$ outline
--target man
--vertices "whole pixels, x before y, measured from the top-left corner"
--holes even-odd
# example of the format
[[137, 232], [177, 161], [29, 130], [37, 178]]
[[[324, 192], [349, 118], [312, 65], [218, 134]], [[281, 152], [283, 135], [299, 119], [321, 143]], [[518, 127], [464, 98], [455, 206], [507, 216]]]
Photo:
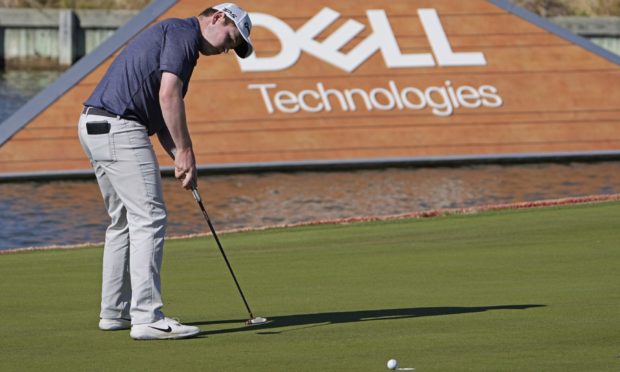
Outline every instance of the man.
[[170, 339], [192, 337], [199, 333], [199, 328], [185, 325], [165, 316], [161, 310], [163, 304], [160, 291], [160, 273], [167, 216], [162, 193], [160, 171], [149, 136], [157, 134], [162, 145], [174, 160], [176, 178], [182, 181], [182, 185], [186, 190], [196, 185], [197, 174], [192, 142], [188, 131], [183, 100], [195, 65], [200, 54], [209, 56], [225, 53], [232, 49], [242, 58], [248, 57], [254, 50], [249, 36], [252, 25], [248, 14], [235, 4], [225, 3], [207, 9], [198, 16], [186, 19], [168, 19], [154, 25], [135, 37], [118, 56], [86, 102], [79, 121], [79, 139], [93, 166], [111, 223], [107, 229], [103, 256], [102, 297], [99, 329], [106, 330], [131, 329], [130, 336], [135, 339]]

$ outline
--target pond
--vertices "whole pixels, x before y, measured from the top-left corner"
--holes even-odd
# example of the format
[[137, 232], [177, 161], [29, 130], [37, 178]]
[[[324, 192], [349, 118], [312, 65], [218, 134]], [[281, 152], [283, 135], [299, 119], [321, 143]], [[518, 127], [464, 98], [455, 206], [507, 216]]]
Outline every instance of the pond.
[[[424, 168], [390, 168], [378, 170], [246, 174], [199, 177], [199, 188], [217, 230], [260, 227], [363, 216], [382, 216], [445, 208], [456, 208], [505, 203], [620, 193], [620, 162], [587, 163], [508, 165], [489, 165]], [[60, 245], [103, 241], [108, 218], [95, 180], [82, 181], [63, 181], [8, 183], [0, 184], [0, 249], [35, 246]], [[164, 195], [169, 211], [168, 236], [208, 232], [208, 228], [190, 192], [183, 190], [176, 179], [164, 178]]]

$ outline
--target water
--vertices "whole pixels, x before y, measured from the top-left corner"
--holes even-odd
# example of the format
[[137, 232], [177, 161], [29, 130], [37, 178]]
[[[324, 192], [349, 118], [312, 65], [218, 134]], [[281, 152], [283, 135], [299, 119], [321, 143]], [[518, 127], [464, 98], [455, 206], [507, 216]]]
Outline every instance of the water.
[[61, 73], [60, 71], [50, 71], [46, 70], [38, 71], [0, 71], [0, 124], [24, 104], [33, 96], [45, 87], [53, 82]]
[[[218, 229], [250, 228], [361, 216], [382, 216], [441, 208], [453, 208], [591, 195], [620, 193], [620, 162], [549, 164], [501, 166], [490, 165], [449, 168], [398, 168], [334, 172], [309, 172], [250, 174], [202, 177], [199, 181], [202, 196], [206, 200], [210, 215]], [[74, 244], [103, 241], [108, 219], [96, 181], [83, 181], [0, 183], [0, 250], [22, 247]], [[0, 73], [0, 123], [41, 89], [53, 81], [60, 73], [56, 71], [13, 71]], [[169, 236], [207, 232], [208, 228], [191, 194], [181, 188], [175, 179], [163, 179], [164, 194], [169, 210]]]
[[[306, 172], [229, 175], [201, 177], [199, 183], [202, 196], [217, 229], [251, 228], [332, 219], [375, 215], [382, 216], [434, 209], [478, 206], [490, 204], [620, 193], [620, 162], [516, 165], [509, 166], [487, 165], [452, 168], [398, 168], [334, 172]], [[0, 184], [0, 249], [103, 241], [108, 220], [96, 181], [79, 181], [11, 183]], [[208, 232], [208, 228], [190, 192], [183, 190], [175, 179], [163, 179], [164, 196], [169, 210], [168, 236]]]

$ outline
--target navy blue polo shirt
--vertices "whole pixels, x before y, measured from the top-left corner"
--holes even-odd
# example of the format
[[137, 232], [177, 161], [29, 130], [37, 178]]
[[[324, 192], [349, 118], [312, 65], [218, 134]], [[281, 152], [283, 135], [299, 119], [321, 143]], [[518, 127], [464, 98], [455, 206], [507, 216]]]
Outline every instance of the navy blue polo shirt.
[[162, 72], [166, 71], [177, 75], [183, 82], [183, 98], [187, 91], [190, 78], [199, 56], [201, 37], [200, 27], [197, 18], [168, 19], [155, 24], [135, 37], [115, 59], [91, 95], [84, 104], [90, 106], [103, 109], [118, 116], [134, 118], [148, 128], [149, 135], [156, 133], [165, 125], [159, 101], [159, 94]]

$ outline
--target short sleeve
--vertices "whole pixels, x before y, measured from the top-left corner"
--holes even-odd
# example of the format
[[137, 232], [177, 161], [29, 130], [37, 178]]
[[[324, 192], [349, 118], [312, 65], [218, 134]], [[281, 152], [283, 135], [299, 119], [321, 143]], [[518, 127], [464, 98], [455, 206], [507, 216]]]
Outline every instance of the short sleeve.
[[175, 74], [183, 81], [187, 83], [196, 64], [198, 56], [198, 51], [197, 38], [194, 30], [176, 27], [168, 27], [165, 32], [160, 58], [160, 70], [169, 72]]

